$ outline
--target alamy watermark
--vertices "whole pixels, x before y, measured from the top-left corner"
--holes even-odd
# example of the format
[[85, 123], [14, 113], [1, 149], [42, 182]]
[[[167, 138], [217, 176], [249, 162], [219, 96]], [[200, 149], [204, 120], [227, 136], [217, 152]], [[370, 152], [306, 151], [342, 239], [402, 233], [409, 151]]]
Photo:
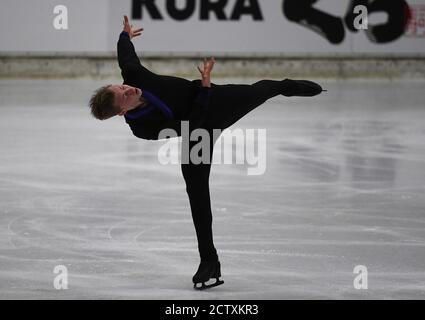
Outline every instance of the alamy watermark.
[[354, 23], [354, 28], [358, 30], [367, 30], [368, 28], [368, 10], [366, 6], [362, 5], [358, 5], [354, 7], [354, 13], [357, 14], [357, 15], [354, 20], [353, 25]]
[[[234, 158], [236, 164], [244, 165], [248, 165], [247, 172], [248, 175], [263, 175], [266, 169], [266, 129], [236, 129], [232, 130], [228, 129], [223, 130], [219, 129], [208, 130], [200, 128], [190, 131], [188, 121], [181, 121], [181, 135], [182, 139], [168, 139], [170, 137], [175, 137], [179, 134], [173, 129], [165, 129], [160, 132], [158, 139], [167, 139], [167, 140], [160, 148], [158, 152], [158, 160], [162, 165], [173, 164], [186, 164], [190, 163], [197, 164], [233, 164]], [[191, 147], [189, 145], [190, 141], [195, 142]], [[215, 141], [214, 148], [211, 141]], [[212, 146], [215, 150], [212, 154]], [[232, 150], [235, 149], [235, 154]]]
[[53, 27], [57, 30], [68, 30], [68, 10], [66, 6], [64, 5], [58, 5], [54, 7], [53, 12], [56, 15], [53, 20]]
[[68, 289], [68, 270], [66, 266], [62, 265], [58, 265], [54, 267], [53, 273], [58, 275], [54, 277], [53, 286], [56, 290], [64, 290]]
[[354, 267], [353, 272], [356, 275], [354, 279], [353, 284], [354, 288], [358, 290], [367, 290], [368, 288], [368, 271], [366, 266], [362, 265], [358, 265]]

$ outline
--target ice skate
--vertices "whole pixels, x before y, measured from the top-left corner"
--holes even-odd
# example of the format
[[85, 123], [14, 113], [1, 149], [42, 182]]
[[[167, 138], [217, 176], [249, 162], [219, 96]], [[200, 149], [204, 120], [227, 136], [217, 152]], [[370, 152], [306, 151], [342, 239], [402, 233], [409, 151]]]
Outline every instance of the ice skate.
[[312, 97], [318, 95], [324, 91], [320, 85], [314, 82], [306, 80], [296, 80], [286, 79], [282, 81], [285, 83], [285, 88], [281, 94], [287, 97], [295, 96], [306, 97]]
[[[224, 281], [220, 280], [221, 275], [220, 266], [220, 261], [204, 261], [200, 263], [200, 264], [198, 269], [196, 273], [193, 277], [194, 289], [198, 290], [202, 290], [218, 286], [224, 283]], [[215, 282], [211, 283], [207, 283], [211, 279], [215, 279]]]

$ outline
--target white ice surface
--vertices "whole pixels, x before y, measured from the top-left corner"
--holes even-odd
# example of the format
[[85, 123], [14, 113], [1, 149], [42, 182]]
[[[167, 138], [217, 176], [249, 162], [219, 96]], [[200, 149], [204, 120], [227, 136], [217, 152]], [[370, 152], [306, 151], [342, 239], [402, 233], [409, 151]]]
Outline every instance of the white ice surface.
[[[354, 299], [425, 299], [425, 127], [424, 82], [322, 82], [329, 92], [317, 98], [274, 98], [241, 120], [237, 128], [267, 128], [267, 172], [261, 176], [247, 176], [245, 165], [214, 165], [211, 174], [211, 191], [215, 241], [222, 265], [224, 285], [207, 292], [197, 292], [192, 289], [191, 278], [199, 263], [194, 230], [179, 166], [161, 166], [157, 160], [157, 151], [161, 143], [141, 140], [134, 137], [121, 117], [102, 122], [90, 118], [87, 103], [92, 91], [105, 82], [82, 80], [0, 80], [0, 299]], [[55, 265], [66, 265], [69, 272], [69, 290], [57, 291], [53, 286]], [[355, 290], [353, 267], [364, 264], [369, 270], [368, 290]]]

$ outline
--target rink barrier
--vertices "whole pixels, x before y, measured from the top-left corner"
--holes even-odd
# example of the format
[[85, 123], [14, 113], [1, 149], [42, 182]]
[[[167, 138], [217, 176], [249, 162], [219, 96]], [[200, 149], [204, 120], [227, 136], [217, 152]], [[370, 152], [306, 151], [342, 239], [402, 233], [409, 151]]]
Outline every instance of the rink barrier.
[[[341, 55], [327, 56], [250, 56], [232, 57], [209, 54], [217, 58], [213, 76], [217, 78], [225, 77], [290, 78], [327, 78], [348, 79], [352, 78], [425, 79], [425, 56], [357, 56], [353, 57]], [[68, 78], [91, 77], [100, 79], [121, 76], [115, 56], [95, 56], [85, 55], [81, 56], [63, 55], [48, 56], [44, 55], [37, 56], [23, 55], [0, 55], [0, 78]], [[145, 55], [142, 59], [145, 66], [156, 73], [195, 78], [200, 76], [196, 66], [201, 64], [203, 56], [191, 57], [179, 56], [158, 57]]]

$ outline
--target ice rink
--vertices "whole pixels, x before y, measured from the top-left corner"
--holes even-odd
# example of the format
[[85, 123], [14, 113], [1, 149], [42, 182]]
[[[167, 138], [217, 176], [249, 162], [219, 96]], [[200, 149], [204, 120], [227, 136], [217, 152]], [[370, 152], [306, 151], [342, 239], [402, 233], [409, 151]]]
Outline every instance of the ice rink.
[[[210, 181], [216, 246], [221, 260], [224, 285], [205, 292], [193, 291], [191, 279], [199, 264], [195, 234], [184, 184], [179, 165], [162, 166], [157, 159], [157, 150], [164, 143], [136, 139], [121, 116], [102, 123], [89, 115], [88, 100], [96, 87], [121, 80], [94, 81], [86, 80], [0, 80], [0, 299], [425, 299], [425, 127], [424, 82], [372, 81], [317, 81], [330, 91], [316, 98], [273, 98], [231, 128], [267, 128], [267, 170], [263, 176], [247, 176], [247, 165], [213, 165]], [[54, 289], [54, 267], [62, 264], [68, 269], [68, 290]], [[358, 265], [366, 266], [368, 273], [368, 290], [358, 290], [352, 285], [357, 275], [352, 270]], [[260, 79], [223, 79], [215, 83], [251, 83]]]

